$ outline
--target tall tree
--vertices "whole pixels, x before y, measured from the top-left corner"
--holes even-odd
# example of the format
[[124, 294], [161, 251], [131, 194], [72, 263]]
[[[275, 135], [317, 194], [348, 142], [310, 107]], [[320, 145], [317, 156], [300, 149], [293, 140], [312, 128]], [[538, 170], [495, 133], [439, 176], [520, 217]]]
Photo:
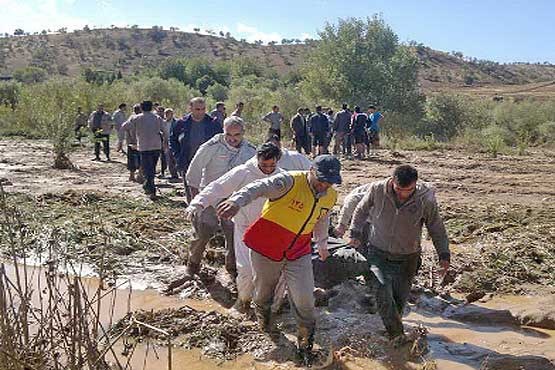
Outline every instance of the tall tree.
[[337, 25], [327, 23], [319, 34], [320, 39], [309, 55], [301, 70], [304, 78], [302, 85], [303, 89], [312, 99], [333, 102], [347, 102], [364, 106], [368, 104], [377, 103], [386, 110], [407, 113], [421, 111], [423, 99], [419, 91], [417, 82], [418, 60], [409, 48], [399, 43], [398, 36], [378, 15], [364, 19], [351, 18], [339, 20]]

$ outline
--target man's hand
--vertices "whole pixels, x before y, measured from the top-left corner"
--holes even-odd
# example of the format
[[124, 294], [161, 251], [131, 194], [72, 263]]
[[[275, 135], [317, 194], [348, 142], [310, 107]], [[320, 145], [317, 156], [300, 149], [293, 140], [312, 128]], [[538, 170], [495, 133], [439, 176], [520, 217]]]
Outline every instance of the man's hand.
[[198, 196], [199, 192], [198, 188], [197, 188], [190, 186], [189, 185], [189, 190], [191, 197], [192, 200], [197, 194]]
[[360, 240], [355, 238], [350, 238], [348, 244], [355, 248], [358, 248], [361, 244]]
[[195, 217], [198, 214], [202, 211], [202, 208], [194, 206], [188, 206], [185, 210], [185, 217], [187, 221], [192, 222]]
[[340, 238], [345, 234], [347, 227], [344, 225], [339, 224], [334, 230], [334, 235], [339, 238]]
[[441, 275], [442, 280], [446, 275], [450, 266], [450, 261], [448, 260], [440, 260], [439, 263], [441, 269], [440, 273]]
[[232, 201], [226, 200], [218, 205], [217, 210], [217, 215], [222, 219], [228, 220], [230, 219], [237, 214], [240, 208], [238, 205], [237, 205]]
[[327, 246], [318, 246], [318, 252], [321, 261], [325, 261], [330, 255], [330, 253]]

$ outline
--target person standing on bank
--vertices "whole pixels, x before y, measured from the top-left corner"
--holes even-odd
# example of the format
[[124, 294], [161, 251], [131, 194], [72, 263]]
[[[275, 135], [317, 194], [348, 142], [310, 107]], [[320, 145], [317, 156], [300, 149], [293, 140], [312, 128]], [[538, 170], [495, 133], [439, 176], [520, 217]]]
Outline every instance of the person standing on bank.
[[184, 186], [188, 204], [194, 195], [191, 195], [189, 187], [185, 175], [189, 166], [199, 147], [217, 134], [223, 132], [221, 124], [215, 119], [206, 114], [206, 104], [204, 98], [200, 97], [194, 97], [189, 103], [190, 114], [186, 114], [180, 119], [172, 123], [170, 127], [170, 134], [169, 143], [170, 149], [176, 161], [178, 171], [182, 173], [184, 181]]
[[[167, 139], [164, 129], [164, 123], [161, 117], [152, 112], [152, 101], [143, 101], [141, 104], [142, 113], [135, 115], [123, 124], [122, 128], [127, 131], [134, 132], [137, 140], [137, 148], [139, 152], [141, 166], [144, 178], [143, 188], [145, 192], [152, 200], [156, 199], [155, 175], [156, 165], [162, 150], [162, 141]], [[162, 140], [159, 138], [162, 134]]]
[[127, 119], [126, 114], [127, 104], [123, 103], [119, 105], [117, 110], [113, 112], [112, 117], [117, 135], [117, 139], [116, 152], [123, 152], [123, 145], [125, 138], [125, 134], [121, 127]]
[[281, 125], [284, 119], [283, 115], [279, 112], [279, 106], [274, 105], [271, 112], [269, 112], [264, 116], [262, 118], [263, 121], [270, 123], [270, 126], [268, 130], [268, 136], [274, 135], [274, 134], [281, 138]]
[[96, 111], [92, 112], [88, 119], [89, 128], [90, 128], [94, 136], [94, 150], [95, 156], [94, 161], [100, 161], [100, 148], [102, 144], [104, 154], [105, 154], [107, 161], [110, 161], [110, 149], [109, 138], [113, 126], [110, 114], [104, 111], [104, 105], [99, 104]]
[[446, 274], [450, 264], [450, 254], [448, 236], [439, 212], [434, 190], [430, 185], [418, 182], [418, 174], [416, 169], [408, 165], [402, 165], [395, 168], [392, 177], [372, 183], [364, 196], [355, 209], [350, 227], [351, 238], [349, 244], [358, 248], [361, 243], [362, 233], [368, 221], [371, 224], [368, 249], [368, 262], [371, 267], [371, 283], [374, 288], [379, 312], [390, 339], [401, 342], [405, 339], [402, 321], [403, 311], [411, 289], [412, 281], [418, 270], [421, 260], [421, 238], [422, 226], [425, 224], [439, 258], [442, 274]]
[[243, 240], [246, 246], [251, 249], [251, 259], [254, 276], [254, 294], [255, 312], [260, 330], [271, 333], [275, 330], [272, 324], [271, 309], [275, 288], [282, 273], [284, 274], [297, 324], [298, 355], [304, 362], [310, 359], [313, 345], [316, 320], [313, 295], [314, 283], [311, 255], [311, 239], [315, 240], [321, 260], [325, 260], [329, 255], [327, 244], [327, 232], [329, 224], [329, 213], [336, 201], [338, 195], [331, 185], [341, 183], [339, 160], [331, 155], [322, 155], [315, 159], [310, 171], [298, 171], [282, 173], [268, 178], [255, 181], [236, 192], [226, 201], [222, 202], [217, 209], [220, 218], [228, 219], [236, 215], [241, 208], [262, 197], [267, 199], [260, 215], [246, 230]]

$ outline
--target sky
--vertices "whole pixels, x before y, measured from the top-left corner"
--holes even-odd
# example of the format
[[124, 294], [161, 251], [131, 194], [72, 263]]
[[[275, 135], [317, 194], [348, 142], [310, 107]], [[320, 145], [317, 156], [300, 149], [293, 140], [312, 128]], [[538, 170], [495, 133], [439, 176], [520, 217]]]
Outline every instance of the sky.
[[338, 18], [365, 17], [379, 14], [398, 36], [401, 42], [416, 41], [437, 50], [462, 52], [465, 56], [491, 60], [503, 63], [514, 62], [546, 62], [555, 63], [555, 0], [343, 0], [283, 0], [279, 1], [245, 0], [226, 1], [222, 0], [160, 0], [154, 1], [134, 0], [0, 0], [0, 32], [12, 34], [17, 27], [31, 33], [45, 29], [56, 30], [66, 26], [69, 30], [80, 29], [84, 26], [104, 28], [114, 25], [120, 27], [136, 25], [142, 28], [149, 28], [153, 26], [176, 27], [183, 31], [190, 31], [194, 28], [227, 32], [237, 39], [279, 41], [284, 38], [318, 38], [318, 32], [327, 23], [337, 23]]

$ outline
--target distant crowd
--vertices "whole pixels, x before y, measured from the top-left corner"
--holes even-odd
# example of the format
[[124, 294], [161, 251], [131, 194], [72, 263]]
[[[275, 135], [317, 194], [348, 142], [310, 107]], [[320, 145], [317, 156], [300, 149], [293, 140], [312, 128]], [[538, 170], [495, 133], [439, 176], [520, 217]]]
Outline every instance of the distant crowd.
[[[145, 191], [150, 195], [155, 194], [153, 179], [159, 161], [160, 165], [160, 177], [164, 178], [168, 171], [171, 181], [179, 181], [180, 176], [185, 179], [188, 167], [200, 146], [216, 134], [223, 132], [225, 118], [228, 118], [225, 103], [219, 101], [210, 113], [206, 113], [206, 104], [203, 98], [197, 97], [189, 101], [189, 111], [180, 119], [174, 118], [174, 110], [149, 101], [133, 105], [131, 116], [127, 114], [128, 105], [122, 102], [112, 114], [105, 111], [103, 105], [99, 105], [88, 117], [79, 106], [75, 123], [75, 136], [80, 143], [83, 133], [83, 129], [88, 126], [94, 137], [94, 161], [100, 161], [101, 149], [107, 160], [110, 161], [110, 136], [114, 129], [117, 135], [116, 151], [127, 154], [127, 165], [130, 172], [129, 181], [145, 182]], [[361, 159], [371, 155], [371, 149], [380, 148], [380, 127], [385, 117], [372, 104], [364, 113], [358, 105], [351, 110], [347, 104], [343, 104], [341, 110], [335, 113], [332, 109], [316, 105], [314, 113], [308, 108], [298, 108], [297, 112], [290, 120], [290, 127], [292, 134], [291, 146], [298, 152], [314, 157], [330, 153], [330, 145], [334, 155], [341, 155], [347, 158]], [[285, 119], [278, 106], [274, 105], [271, 111], [261, 117], [261, 121], [268, 123], [268, 138], [281, 143], [283, 123]], [[244, 102], [238, 102], [229, 117], [241, 117], [244, 107]]]

